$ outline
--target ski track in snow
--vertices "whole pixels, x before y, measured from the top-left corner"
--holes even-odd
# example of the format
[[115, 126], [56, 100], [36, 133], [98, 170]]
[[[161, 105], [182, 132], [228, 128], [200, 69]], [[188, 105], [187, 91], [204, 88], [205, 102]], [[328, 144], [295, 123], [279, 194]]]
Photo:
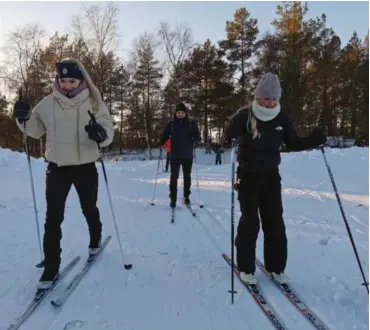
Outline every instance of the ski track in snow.
[[[20, 329], [55, 330], [78, 329], [145, 330], [150, 329], [175, 330], [274, 329], [245, 289], [235, 277], [236, 295], [234, 305], [230, 305], [230, 269], [221, 256], [222, 252], [230, 253], [230, 165], [228, 152], [222, 156], [226, 165], [212, 166], [214, 155], [206, 155], [200, 149], [197, 154], [200, 197], [206, 208], [197, 210], [197, 220], [181, 204], [183, 180], [179, 179], [179, 206], [174, 224], [170, 224], [171, 215], [168, 206], [168, 173], [158, 174], [155, 206], [150, 206], [158, 161], [107, 162], [108, 179], [124, 251], [125, 263], [133, 263], [133, 268], [127, 272], [122, 264], [100, 165], [100, 195], [99, 204], [105, 235], [112, 234], [113, 238], [94, 265], [62, 307], [56, 310], [49, 303], [66, 285], [83, 263], [87, 253], [88, 233], [76, 194], [73, 189], [68, 198], [63, 226], [62, 259], [64, 264], [79, 254], [83, 258], [69, 275], [41, 305], [33, 315]], [[361, 285], [362, 279], [320, 151], [283, 154], [281, 169], [285, 215], [289, 248], [287, 274], [305, 302], [335, 330], [368, 329], [368, 295]], [[26, 156], [0, 148], [0, 178], [3, 190], [0, 200], [0, 250], [0, 330], [10, 324], [32, 297], [41, 271], [33, 266], [40, 260]], [[368, 271], [369, 212], [368, 205], [368, 148], [351, 148], [342, 150], [326, 149], [327, 155], [358, 250], [367, 277]], [[267, 278], [257, 270], [262, 290], [288, 329], [314, 329]], [[45, 163], [41, 160], [32, 160], [37, 205], [42, 235], [45, 210]], [[195, 204], [198, 198], [195, 166], [191, 199]], [[257, 256], [263, 261], [263, 232], [259, 235]], [[235, 228], [240, 215], [238, 204], [235, 198]]]

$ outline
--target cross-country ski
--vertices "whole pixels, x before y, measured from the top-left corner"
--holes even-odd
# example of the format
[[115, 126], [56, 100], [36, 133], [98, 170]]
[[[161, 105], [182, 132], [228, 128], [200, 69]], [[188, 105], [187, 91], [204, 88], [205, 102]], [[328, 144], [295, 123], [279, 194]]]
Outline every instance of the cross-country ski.
[[55, 299], [51, 300], [51, 304], [56, 307], [59, 307], [63, 305], [68, 298], [76, 288], [79, 283], [87, 273], [89, 270], [93, 265], [98, 257], [103, 251], [106, 246], [109, 242], [111, 238], [111, 236], [109, 236], [105, 238], [105, 239], [102, 243], [100, 248], [98, 252], [95, 254], [88, 257], [83, 267], [73, 278], [68, 284], [62, 293]]
[[[261, 291], [259, 285], [255, 284], [249, 284], [244, 282], [240, 277], [240, 273], [235, 265], [233, 266], [234, 272], [238, 277], [240, 281], [250, 293], [253, 298], [259, 306], [265, 315], [270, 321], [276, 329], [281, 330], [287, 330], [283, 323], [280, 319], [278, 314], [274, 311], [271, 305]], [[230, 257], [223, 253], [222, 256], [231, 267], [232, 263]]]
[[24, 310], [16, 319], [12, 324], [5, 329], [10, 330], [14, 330], [19, 329], [26, 320], [34, 313], [36, 309], [49, 295], [54, 289], [65, 277], [73, 268], [79, 261], [80, 257], [76, 257], [67, 264], [61, 271], [58, 278], [57, 278], [49, 289], [42, 290], [38, 290], [32, 300], [29, 304]]

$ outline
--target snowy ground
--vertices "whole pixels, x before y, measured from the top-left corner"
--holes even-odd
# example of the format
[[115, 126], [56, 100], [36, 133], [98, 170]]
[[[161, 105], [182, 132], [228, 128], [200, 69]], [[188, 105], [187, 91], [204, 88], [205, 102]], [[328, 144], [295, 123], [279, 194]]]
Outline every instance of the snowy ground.
[[[102, 174], [99, 204], [104, 224], [104, 234], [113, 234], [113, 239], [89, 273], [61, 309], [56, 310], [49, 303], [67, 283], [73, 273], [49, 296], [21, 329], [30, 330], [61, 330], [76, 328], [91, 330], [109, 329], [114, 330], [219, 330], [274, 329], [242, 285], [236, 280], [237, 293], [234, 306], [230, 304], [230, 269], [219, 254], [230, 251], [230, 165], [213, 166], [214, 155], [206, 155], [201, 150], [197, 155], [200, 195], [206, 208], [197, 211], [199, 222], [184, 208], [178, 211], [175, 225], [169, 223], [168, 196], [169, 174], [159, 174], [155, 198], [156, 206], [149, 206], [152, 196], [158, 161], [107, 162], [106, 166], [121, 238], [124, 244], [125, 262], [134, 264], [131, 271], [123, 270]], [[362, 285], [361, 277], [320, 151], [307, 152], [284, 154], [281, 168], [284, 190], [285, 218], [289, 243], [289, 256], [287, 273], [307, 304], [336, 330], [368, 329], [368, 295]], [[0, 149], [0, 284], [0, 329], [6, 328], [33, 296], [41, 271], [33, 266], [40, 260], [27, 165], [26, 155]], [[369, 226], [368, 148], [351, 148], [342, 150], [327, 149], [327, 154], [366, 273], [368, 277]], [[63, 228], [63, 265], [77, 255], [86, 256], [88, 233], [74, 189], [68, 199]], [[314, 329], [263, 275], [258, 273], [263, 290], [289, 329]], [[42, 225], [45, 211], [44, 191], [45, 179], [45, 162], [35, 159], [32, 163], [35, 180], [39, 218]], [[196, 174], [194, 167], [192, 200], [197, 201]], [[258, 257], [262, 260], [263, 233], [259, 237]], [[236, 225], [240, 209], [236, 207]], [[81, 261], [74, 271], [83, 265]]]

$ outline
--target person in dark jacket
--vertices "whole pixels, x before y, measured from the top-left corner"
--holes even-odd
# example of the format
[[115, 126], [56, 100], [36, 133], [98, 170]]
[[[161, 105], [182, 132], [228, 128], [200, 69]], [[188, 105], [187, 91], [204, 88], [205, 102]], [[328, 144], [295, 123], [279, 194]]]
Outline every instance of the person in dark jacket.
[[222, 156], [221, 156], [224, 151], [223, 150], [220, 144], [218, 143], [214, 145], [213, 150], [216, 156], [215, 161], [215, 165], [222, 165]]
[[255, 273], [255, 256], [256, 242], [260, 227], [260, 219], [264, 235], [264, 260], [266, 270], [281, 283], [288, 281], [284, 274], [287, 261], [287, 240], [283, 214], [281, 179], [279, 172], [280, 156], [280, 147], [283, 141], [291, 151], [299, 151], [317, 147], [324, 144], [327, 140], [323, 131], [317, 129], [308, 137], [299, 137], [296, 130], [295, 126], [289, 116], [280, 110], [281, 87], [278, 77], [271, 73], [266, 73], [260, 80], [255, 91], [255, 98], [251, 106], [240, 108], [233, 116], [225, 129], [224, 140], [230, 143], [232, 139], [238, 139], [238, 151], [237, 160], [239, 164], [237, 171], [237, 187], [241, 213], [235, 241], [237, 265], [240, 272], [242, 280], [248, 283], [256, 283]]
[[177, 195], [177, 183], [179, 174], [180, 166], [182, 166], [184, 181], [183, 195], [185, 204], [190, 204], [191, 173], [193, 161], [193, 153], [194, 143], [200, 141], [200, 134], [198, 126], [196, 122], [188, 117], [187, 108], [181, 101], [176, 107], [174, 119], [168, 123], [163, 132], [161, 138], [161, 145], [165, 144], [165, 142], [171, 137], [171, 159], [170, 163], [171, 167], [171, 173], [169, 189], [170, 189], [170, 205], [172, 208], [176, 207]]

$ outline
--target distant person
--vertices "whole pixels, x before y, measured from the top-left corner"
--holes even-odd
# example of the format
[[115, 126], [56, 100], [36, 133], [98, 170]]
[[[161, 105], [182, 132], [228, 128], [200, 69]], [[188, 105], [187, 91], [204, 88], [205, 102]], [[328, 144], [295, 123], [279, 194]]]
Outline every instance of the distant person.
[[177, 200], [177, 189], [180, 166], [182, 166], [184, 181], [183, 195], [185, 204], [190, 204], [191, 184], [191, 173], [193, 161], [193, 155], [194, 143], [200, 141], [200, 134], [197, 122], [189, 118], [186, 106], [180, 102], [176, 107], [174, 119], [169, 122], [162, 133], [161, 140], [161, 145], [165, 144], [165, 142], [171, 137], [171, 158], [170, 162], [171, 166], [171, 172], [169, 189], [170, 191], [170, 207], [175, 209]]
[[215, 154], [215, 165], [222, 165], [222, 153], [224, 152], [220, 144], [218, 143], [216, 143], [213, 148], [213, 150]]
[[317, 129], [308, 137], [299, 137], [292, 121], [287, 114], [281, 111], [280, 106], [281, 89], [280, 82], [277, 76], [271, 73], [267, 73], [261, 77], [256, 88], [254, 100], [251, 104], [240, 109], [234, 114], [225, 130], [225, 140], [229, 142], [234, 138], [238, 140], [238, 159], [237, 182], [236, 186], [241, 213], [235, 242], [237, 253], [237, 264], [241, 277], [244, 282], [252, 284], [256, 283], [255, 272], [255, 258], [256, 242], [260, 227], [260, 215], [264, 237], [264, 260], [266, 270], [278, 281], [283, 283], [287, 280], [284, 275], [287, 261], [287, 240], [283, 215], [281, 181], [279, 166], [281, 160], [280, 147], [283, 140], [290, 150], [298, 151], [312, 148], [322, 145], [326, 142], [326, 137], [323, 131]]
[[[88, 225], [90, 239], [89, 246], [89, 254], [94, 255], [99, 251], [102, 232], [102, 225], [97, 204], [99, 179], [95, 162], [99, 157], [97, 142], [103, 147], [107, 146], [112, 142], [114, 134], [113, 120], [106, 106], [103, 102], [100, 93], [82, 64], [74, 59], [66, 59], [56, 64], [56, 76], [53, 87], [53, 92], [40, 101], [31, 111], [30, 105], [18, 100], [14, 107], [14, 115], [20, 130], [24, 131], [24, 123], [26, 126], [27, 134], [33, 138], [38, 139], [46, 134], [46, 140], [45, 157], [49, 163], [46, 172], [46, 209], [45, 230], [43, 242], [44, 256], [44, 270], [37, 287], [41, 289], [49, 289], [58, 277], [61, 261], [61, 240], [62, 234], [61, 227], [64, 217], [66, 199], [73, 184], [76, 189], [82, 210]], [[96, 118], [96, 123], [91, 120], [88, 111], [92, 112]]]

